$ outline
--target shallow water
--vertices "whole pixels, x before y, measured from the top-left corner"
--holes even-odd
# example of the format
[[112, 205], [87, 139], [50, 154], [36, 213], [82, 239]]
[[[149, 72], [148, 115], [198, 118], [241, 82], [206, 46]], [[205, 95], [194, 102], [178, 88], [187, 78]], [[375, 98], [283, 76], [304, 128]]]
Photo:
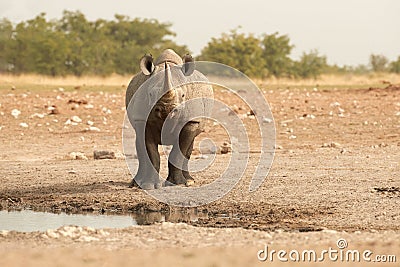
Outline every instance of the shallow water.
[[190, 222], [197, 221], [199, 217], [203, 217], [208, 215], [201, 214], [194, 212], [187, 213], [181, 212], [175, 212], [170, 214], [166, 214], [159, 212], [152, 212], [138, 213], [127, 215], [111, 215], [88, 213], [90, 214], [75, 214], [59, 213], [39, 212], [30, 210], [14, 211], [0, 211], [0, 230], [26, 232], [41, 231], [45, 231], [48, 229], [56, 229], [66, 225], [70, 225], [91, 227], [96, 229], [107, 228], [123, 228], [135, 225], [147, 225], [166, 221], [175, 222]]
[[0, 211], [0, 230], [6, 230], [10, 231], [13, 230], [22, 232], [43, 231], [50, 229], [55, 229], [65, 225], [72, 225], [92, 227], [96, 229], [105, 228], [122, 228], [138, 224], [134, 218], [130, 216], [107, 215], [81, 214], [73, 214], [59, 213], [59, 214], [44, 212], [37, 212], [29, 210], [24, 210], [22, 211]]

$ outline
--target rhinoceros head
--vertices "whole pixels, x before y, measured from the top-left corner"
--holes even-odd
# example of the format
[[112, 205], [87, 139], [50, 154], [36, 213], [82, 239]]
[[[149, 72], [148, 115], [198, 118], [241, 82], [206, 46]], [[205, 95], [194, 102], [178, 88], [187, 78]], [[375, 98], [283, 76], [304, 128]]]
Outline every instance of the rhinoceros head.
[[157, 79], [162, 79], [162, 90], [153, 93], [153, 97], [158, 99], [153, 109], [155, 116], [161, 119], [165, 120], [168, 115], [174, 116], [175, 108], [185, 102], [186, 92], [185, 91], [185, 87], [176, 86], [177, 81], [181, 80], [179, 76], [188, 76], [192, 74], [194, 70], [193, 62], [193, 58], [188, 54], [183, 57], [182, 58], [171, 49], [167, 49], [154, 61], [152, 55], [145, 55], [140, 62], [140, 67], [143, 74], [150, 77], [153, 76], [157, 76]]

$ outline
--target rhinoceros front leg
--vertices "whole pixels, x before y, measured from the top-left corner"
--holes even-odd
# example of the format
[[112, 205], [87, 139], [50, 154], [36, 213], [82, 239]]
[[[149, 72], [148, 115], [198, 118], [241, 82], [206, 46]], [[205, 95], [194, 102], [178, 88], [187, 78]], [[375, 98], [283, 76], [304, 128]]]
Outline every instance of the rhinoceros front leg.
[[168, 168], [169, 171], [166, 185], [171, 185], [171, 183], [177, 185], [183, 184], [189, 186], [194, 184], [194, 179], [190, 175], [188, 171], [188, 161], [192, 152], [193, 148], [194, 139], [200, 132], [198, 123], [194, 122], [188, 122], [182, 129], [179, 135], [179, 139], [172, 149], [169, 157]]
[[185, 157], [182, 170], [183, 175], [186, 179], [186, 185], [189, 186], [193, 185], [195, 182], [195, 181], [190, 174], [188, 170], [188, 164], [193, 150], [194, 138], [184, 155]]
[[158, 145], [155, 141], [152, 135], [152, 133], [148, 128], [145, 132], [146, 126], [146, 122], [135, 122], [134, 127], [136, 134], [136, 148], [139, 165], [137, 173], [133, 179], [130, 185], [131, 187], [136, 186], [146, 190], [159, 188], [161, 185], [159, 178], [160, 162], [160, 156], [158, 150]]

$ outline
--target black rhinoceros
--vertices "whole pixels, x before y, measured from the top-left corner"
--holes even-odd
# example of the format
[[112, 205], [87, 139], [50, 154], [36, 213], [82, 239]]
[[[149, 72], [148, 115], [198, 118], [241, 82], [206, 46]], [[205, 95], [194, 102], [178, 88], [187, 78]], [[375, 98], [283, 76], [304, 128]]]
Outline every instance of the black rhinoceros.
[[144, 189], [152, 189], [159, 188], [162, 184], [159, 178], [160, 162], [160, 156], [157, 145], [173, 145], [168, 161], [168, 175], [165, 185], [191, 185], [195, 182], [188, 170], [188, 161], [192, 153], [194, 140], [197, 135], [203, 131], [204, 119], [210, 113], [212, 106], [213, 90], [205, 76], [195, 69], [193, 58], [188, 54], [181, 58], [172, 49], [167, 49], [154, 61], [151, 55], [144, 56], [140, 62], [141, 71], [132, 78], [126, 92], [126, 107], [129, 120], [136, 133], [136, 148], [139, 164], [137, 173], [131, 182], [131, 186], [138, 186]]

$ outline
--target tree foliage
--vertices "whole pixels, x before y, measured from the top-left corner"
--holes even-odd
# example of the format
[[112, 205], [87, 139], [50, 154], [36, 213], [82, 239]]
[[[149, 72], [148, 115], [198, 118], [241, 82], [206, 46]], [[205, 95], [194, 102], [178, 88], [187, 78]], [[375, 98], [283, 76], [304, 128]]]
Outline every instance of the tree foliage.
[[275, 33], [270, 35], [265, 34], [262, 38], [261, 41], [262, 50], [263, 48], [262, 56], [265, 61], [265, 67], [268, 71], [268, 74], [277, 77], [286, 76], [290, 76], [290, 70], [292, 65], [292, 61], [289, 56], [294, 46], [290, 44], [290, 40], [287, 35], [283, 35], [279, 36], [279, 33]]
[[370, 57], [369, 61], [372, 69], [375, 72], [382, 72], [386, 70], [388, 62], [389, 62], [387, 58], [385, 56], [376, 54], [371, 54]]
[[58, 20], [47, 20], [44, 12], [32, 19], [14, 25], [6, 19], [0, 20], [0, 72], [22, 73], [27, 72], [51, 75], [65, 75], [70, 74], [79, 76], [84, 74], [107, 75], [115, 72], [121, 74], [138, 72], [138, 61], [147, 52], [157, 53], [169, 46], [182, 54], [187, 52], [186, 46], [181, 46], [170, 40], [176, 34], [170, 30], [171, 24], [167, 23], [161, 23], [156, 20], [148, 19], [133, 19], [120, 15], [115, 15], [115, 19], [110, 21], [99, 19], [95, 21], [88, 21], [82, 12], [64, 11], [62, 18]]
[[400, 73], [400, 56], [398, 56], [397, 60], [390, 63], [389, 69], [391, 71], [389, 72]]
[[202, 51], [199, 59], [207, 61], [213, 61], [228, 65], [239, 70], [249, 76], [256, 77], [262, 77], [264, 69], [265, 62], [262, 56], [262, 50], [260, 46], [260, 41], [252, 35], [246, 35], [242, 33], [238, 33], [237, 30], [233, 30], [228, 34], [224, 34], [219, 38], [212, 38], [206, 47]]
[[[46, 14], [42, 13], [32, 19], [15, 24], [6, 19], [0, 19], [0, 72], [4, 72], [16, 74], [23, 73], [36, 73], [48, 75], [108, 75], [112, 73], [127, 74], [136, 73], [139, 69], [138, 63], [141, 57], [147, 53], [159, 54], [164, 49], [171, 48], [181, 55], [189, 52], [186, 46], [177, 44], [172, 40], [176, 34], [172, 31], [170, 23], [161, 23], [154, 19], [133, 19], [129, 17], [116, 14], [113, 20], [98, 19], [90, 22], [80, 11], [64, 11], [60, 19], [50, 20], [46, 19]], [[258, 37], [252, 34], [240, 33], [237, 28], [216, 38], [212, 38], [208, 44], [203, 48], [197, 60], [213, 61], [225, 64], [235, 68], [251, 77], [286, 77], [315, 78], [324, 73], [333, 73], [340, 74], [347, 73], [364, 74], [372, 71], [377, 72], [389, 71], [400, 74], [400, 55], [396, 61], [390, 62], [385, 56], [377, 54], [370, 55], [369, 65], [349, 66], [328, 65], [326, 57], [313, 50], [307, 53], [303, 53], [299, 60], [292, 60], [291, 53], [293, 48], [288, 35], [281, 35], [277, 32], [272, 34], [263, 34]], [[219, 70], [210, 70], [216, 74]]]
[[303, 53], [299, 61], [294, 63], [294, 75], [303, 78], [317, 78], [327, 67], [328, 66], [326, 57], [324, 56], [320, 56], [318, 51], [317, 50], [313, 50], [308, 53]]

